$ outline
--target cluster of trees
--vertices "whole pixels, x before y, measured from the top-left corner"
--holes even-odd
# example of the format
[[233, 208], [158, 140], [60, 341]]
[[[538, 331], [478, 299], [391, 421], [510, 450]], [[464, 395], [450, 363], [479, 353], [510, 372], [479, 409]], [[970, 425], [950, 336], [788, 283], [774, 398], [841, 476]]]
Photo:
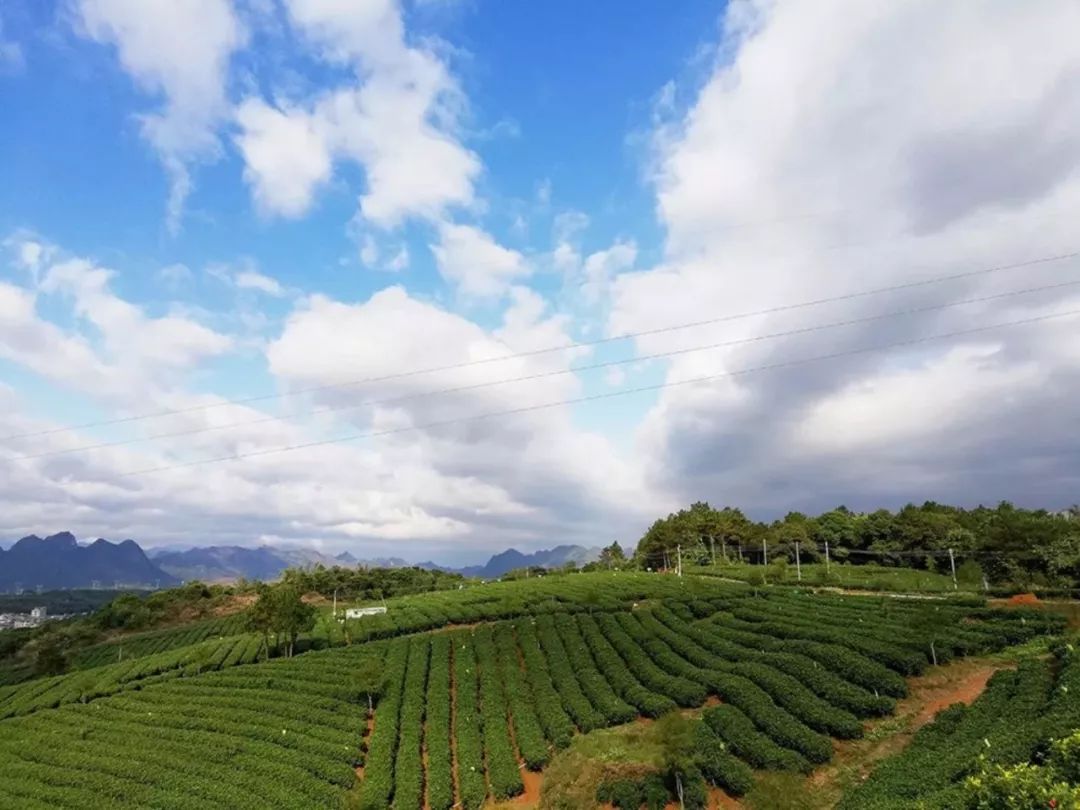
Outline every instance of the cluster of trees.
[[285, 584], [273, 586], [261, 585], [258, 590], [258, 599], [249, 610], [247, 616], [247, 629], [262, 634], [268, 658], [270, 649], [270, 635], [274, 634], [274, 649], [280, 652], [284, 642], [287, 657], [293, 656], [299, 635], [315, 628], [316, 611], [313, 606], [303, 601], [301, 591], [295, 587]]
[[833, 561], [879, 564], [948, 572], [950, 564], [947, 550], [952, 549], [957, 559], [975, 562], [991, 582], [1010, 582], [1034, 585], [1073, 587], [1080, 579], [1080, 506], [1059, 512], [1023, 509], [1004, 501], [996, 507], [967, 509], [930, 502], [918, 506], [910, 504], [895, 512], [883, 509], [868, 513], [854, 512], [842, 506], [814, 517], [795, 511], [772, 523], [754, 522], [736, 507], [717, 509], [701, 501], [655, 522], [639, 541], [633, 558], [636, 565], [655, 569], [674, 566], [678, 548], [684, 562], [705, 563], [724, 560], [754, 563], [778, 559], [794, 560], [797, 543], [802, 562], [821, 560], [827, 543]]
[[[435, 591], [453, 589], [465, 582], [465, 578], [459, 574], [416, 567], [388, 568], [354, 568], [337, 566], [327, 567], [320, 564], [310, 568], [291, 568], [284, 571], [279, 581], [281, 585], [307, 593], [315, 592], [330, 598], [336, 590], [340, 598], [355, 600], [368, 600]], [[242, 582], [240, 587], [255, 587]]]

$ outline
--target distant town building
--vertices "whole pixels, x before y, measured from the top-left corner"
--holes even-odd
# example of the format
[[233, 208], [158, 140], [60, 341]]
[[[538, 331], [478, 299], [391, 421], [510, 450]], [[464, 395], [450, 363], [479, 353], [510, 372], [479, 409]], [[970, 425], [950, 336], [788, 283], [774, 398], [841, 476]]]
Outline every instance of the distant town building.
[[35, 619], [42, 620], [47, 617], [47, 608], [43, 606], [31, 608], [31, 617]]
[[387, 613], [387, 608], [383, 606], [370, 606], [372, 607], [350, 608], [346, 609], [345, 614], [345, 619], [357, 619], [369, 616], [383, 614]]

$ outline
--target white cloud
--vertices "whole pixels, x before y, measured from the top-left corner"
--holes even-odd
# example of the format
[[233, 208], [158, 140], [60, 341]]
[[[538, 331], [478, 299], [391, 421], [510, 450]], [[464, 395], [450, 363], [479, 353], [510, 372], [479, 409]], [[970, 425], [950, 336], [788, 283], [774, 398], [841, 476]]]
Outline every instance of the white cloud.
[[186, 318], [171, 316], [150, 318], [138, 307], [115, 295], [108, 287], [114, 273], [80, 257], [55, 262], [45, 273], [38, 289], [44, 294], [58, 294], [70, 297], [76, 314], [93, 326], [111, 355], [141, 373], [148, 373], [155, 367], [161, 370], [190, 368], [205, 358], [223, 353], [231, 347], [230, 339]]
[[514, 281], [528, 276], [531, 272], [530, 264], [520, 252], [500, 246], [488, 233], [473, 226], [447, 223], [439, 225], [439, 242], [431, 246], [440, 274], [468, 297], [483, 298], [496, 298], [505, 293]]
[[263, 293], [275, 297], [283, 297], [288, 292], [278, 280], [260, 272], [257, 263], [249, 257], [244, 257], [234, 262], [216, 262], [208, 264], [205, 268], [206, 274], [226, 285], [233, 287], [238, 290], [249, 290]]
[[215, 157], [220, 149], [216, 129], [227, 113], [226, 82], [230, 57], [245, 42], [246, 34], [229, 0], [76, 0], [83, 33], [96, 41], [115, 45], [121, 65], [144, 91], [163, 97], [162, 110], [141, 116], [142, 134], [156, 149], [172, 181], [167, 220], [172, 230], [178, 229], [185, 201], [191, 189], [190, 163]]
[[[392, 0], [360, 4], [321, 0], [290, 0], [287, 4], [292, 23], [326, 60], [352, 65], [356, 75], [355, 85], [342, 87], [305, 103], [273, 107], [259, 100], [247, 100], [237, 117], [242, 131], [237, 138], [247, 163], [246, 174], [255, 191], [257, 201], [266, 211], [295, 217], [307, 211], [317, 186], [329, 176], [333, 160], [348, 160], [363, 166], [367, 186], [360, 198], [360, 212], [365, 220], [385, 229], [397, 226], [410, 216], [438, 220], [450, 206], [470, 206], [474, 201], [474, 182], [481, 169], [479, 158], [459, 142], [456, 132], [463, 101], [458, 85], [434, 51], [407, 45], [400, 7]], [[300, 151], [299, 166], [288, 166], [281, 153]]]
[[323, 133], [317, 130], [318, 123], [315, 117], [300, 110], [279, 110], [258, 99], [247, 99], [236, 110], [236, 119], [241, 131], [235, 138], [245, 162], [244, 177], [251, 187], [257, 206], [261, 211], [289, 217], [299, 217], [308, 211], [318, 188], [329, 179], [332, 167], [330, 154]]
[[275, 297], [281, 297], [285, 295], [285, 290], [278, 281], [255, 270], [249, 268], [238, 273], [234, 280], [238, 289], [254, 290]]
[[[165, 390], [201, 362], [224, 353], [234, 347], [232, 339], [179, 314], [151, 317], [143, 309], [115, 295], [110, 286], [115, 273], [86, 259], [67, 256], [56, 246], [37, 240], [16, 240], [16, 248], [38, 245], [40, 278], [32, 289], [10, 284], [0, 285], [0, 333], [0, 351], [7, 359], [64, 388], [75, 389], [103, 401], [127, 407]], [[40, 315], [42, 298], [47, 299], [51, 312], [68, 303], [73, 327], [65, 329]]]
[[[49, 527], [58, 513], [77, 534], [135, 538], [148, 543], [215, 538], [216, 543], [317, 542], [336, 549], [447, 560], [484, 556], [509, 544], [541, 548], [556, 531], [562, 541], [593, 543], [598, 533], [628, 533], [645, 521], [656, 501], [645, 498], [637, 468], [603, 437], [576, 427], [570, 409], [563, 406], [482, 419], [474, 417], [569, 399], [581, 393], [581, 383], [573, 373], [507, 383], [510, 379], [565, 370], [580, 351], [544, 354], [290, 396], [264, 410], [225, 402], [217, 395], [185, 390], [185, 378], [235, 343], [178, 314], [158, 319], [112, 291], [113, 271], [47, 245], [41, 291], [0, 283], [0, 356], [119, 415], [178, 410], [168, 417], [129, 424], [121, 435], [136, 437], [227, 427], [139, 444], [4, 463], [10, 484], [0, 492], [0, 536], [15, 536]], [[265, 345], [267, 366], [279, 391], [339, 384], [426, 367], [458, 364], [571, 342], [567, 318], [552, 314], [540, 294], [516, 285], [507, 291], [508, 306], [498, 326], [487, 329], [392, 286], [355, 305], [317, 295], [297, 300], [279, 335]], [[56, 428], [31, 403], [0, 395], [0, 436]], [[74, 432], [24, 438], [6, 448], [17, 455], [44, 453], [100, 442], [98, 432]], [[336, 443], [187, 468], [185, 462], [239, 455], [399, 427], [408, 431], [352, 442]], [[60, 314], [65, 304], [72, 309], [53, 324], [40, 313]], [[222, 277], [231, 282], [243, 272], [224, 267]], [[162, 472], [128, 474], [163, 466]], [[466, 389], [434, 395], [440, 388]]]
[[[1080, 198], [1080, 146], [1067, 123], [1080, 117], [1080, 57], [1068, 32], [1080, 26], [1080, 9], [1049, 2], [974, 7], [927, 2], [782, 3], [739, 1], [729, 4], [718, 62], [682, 120], [658, 127], [653, 163], [658, 215], [667, 232], [664, 260], [649, 271], [623, 272], [613, 280], [609, 334], [675, 324], [1075, 250], [1074, 213]], [[1034, 493], [1028, 479], [993, 468], [1023, 469], [1028, 461], [1062, 455], [1061, 441], [1019, 444], [1008, 438], [1038, 423], [1040, 437], [1064, 430], [1056, 414], [1076, 391], [1077, 354], [1059, 349], [1064, 324], [1050, 323], [992, 335], [998, 347], [990, 357], [954, 340], [665, 391], [642, 425], [638, 437], [658, 480], [691, 498], [720, 490], [726, 500], [766, 509], [892, 503], [904, 498], [989, 499]], [[794, 360], [1009, 320], [1075, 303], [1060, 292], [687, 355], [668, 364], [669, 381]], [[638, 350], [652, 352], [735, 339], [1061, 280], [1078, 266], [1073, 262], [903, 293], [642, 338]], [[1037, 497], [1063, 497], [1069, 476], [1061, 475]], [[671, 115], [674, 88], [660, 95]], [[910, 43], [919, 42], [919, 59], [911, 59]]]

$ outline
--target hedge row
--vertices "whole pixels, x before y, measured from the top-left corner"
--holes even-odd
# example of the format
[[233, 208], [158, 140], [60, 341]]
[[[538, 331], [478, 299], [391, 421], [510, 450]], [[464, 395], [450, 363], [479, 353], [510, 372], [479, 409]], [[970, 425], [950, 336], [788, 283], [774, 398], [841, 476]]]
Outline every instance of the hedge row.
[[610, 683], [620, 697], [648, 717], [658, 717], [677, 708], [676, 704], [670, 697], [654, 692], [642, 685], [631, 669], [605, 637], [591, 616], [578, 616], [578, 626], [600, 670], [604, 672]]
[[663, 641], [677, 653], [696, 666], [714, 671], [721, 671], [744, 676], [766, 691], [774, 700], [813, 729], [845, 739], [856, 738], [862, 736], [862, 727], [857, 717], [843, 708], [832, 705], [809, 689], [799, 680], [774, 668], [771, 661], [764, 655], [747, 651], [732, 663], [722, 660], [698, 644], [690, 635], [677, 632], [660, 622], [647, 611], [638, 611], [635, 615], [647, 631]]
[[731, 796], [740, 797], [749, 791], [753, 785], [753, 772], [746, 763], [731, 753], [726, 743], [704, 722], [697, 722], [695, 726], [695, 759], [705, 778], [712, 784], [723, 789]]
[[561, 640], [550, 617], [538, 617], [535, 621], [538, 639], [545, 656], [555, 685], [560, 695], [564, 707], [579, 729], [584, 733], [606, 726], [605, 719], [593, 706], [583, 692]]
[[510, 718], [497, 655], [490, 626], [481, 626], [475, 632], [475, 641], [480, 673], [481, 715], [486, 765], [491, 793], [496, 799], [504, 799], [520, 794], [524, 788], [510, 732]]
[[454, 803], [454, 795], [451, 732], [451, 684], [450, 671], [451, 649], [450, 636], [438, 633], [431, 638], [431, 650], [426, 699], [426, 719], [424, 740], [427, 756], [426, 778], [428, 807], [432, 810], [450, 810]]
[[744, 676], [720, 671], [708, 671], [694, 666], [680, 657], [667, 644], [653, 636], [645, 642], [649, 655], [666, 669], [708, 685], [725, 702], [737, 707], [753, 720], [754, 724], [779, 744], [798, 752], [811, 762], [824, 763], [831, 759], [832, 745], [828, 738], [814, 731], [786, 710], [775, 704], [769, 694]]
[[949, 801], [956, 795], [961, 780], [977, 766], [980, 755], [1005, 763], [1026, 762], [1033, 753], [1037, 739], [1025, 733], [1026, 729], [1039, 726], [1039, 718], [1045, 706], [1050, 680], [1044, 662], [1026, 662], [1016, 671], [1000, 671], [992, 678], [983, 694], [969, 707], [957, 704], [939, 713], [934, 723], [921, 729], [904, 752], [883, 762], [866, 781], [845, 796], [839, 806], [843, 810], [898, 810], [916, 805], [941, 806], [938, 800]]
[[601, 615], [599, 622], [605, 634], [630, 668], [646, 686], [670, 697], [681, 707], [696, 707], [703, 704], [709, 693], [701, 681], [693, 679], [666, 667], [663, 663], [654, 659], [651, 649], [647, 650], [641, 645], [651, 638], [629, 612], [616, 615]]
[[[876, 695], [865, 687], [852, 682], [822, 666], [821, 662], [807, 655], [780, 651], [786, 648], [786, 643], [770, 639], [766, 640], [759, 635], [746, 634], [741, 638], [735, 633], [726, 638], [716, 634], [716, 625], [685, 624], [671, 612], [659, 607], [649, 612], [677, 635], [688, 638], [703, 648], [726, 660], [740, 662], [747, 661], [767, 664], [794, 677], [816, 694], [835, 706], [848, 710], [858, 717], [882, 716], [891, 713], [895, 706], [895, 701], [885, 696]], [[866, 660], [867, 664], [880, 668], [887, 677], [898, 677], [882, 665]]]
[[537, 711], [538, 718], [548, 740], [554, 747], [561, 749], [569, 745], [575, 729], [573, 722], [563, 708], [560, 696], [554, 685], [536, 634], [535, 627], [531, 621], [524, 621], [514, 625], [524, 663], [526, 675]]
[[415, 635], [410, 641], [400, 717], [400, 731], [395, 769], [394, 806], [396, 810], [421, 810], [424, 798], [424, 775], [422, 745], [425, 700], [431, 645], [430, 639]]
[[[742, 622], [729, 616], [718, 616], [713, 620], [697, 625], [706, 635], [720, 643], [733, 644], [765, 653], [785, 652], [801, 655], [818, 663], [842, 679], [865, 689], [877, 696], [904, 697], [907, 693], [907, 684], [902, 676], [880, 663], [857, 651], [835, 644], [803, 639], [788, 638], [780, 639], [764, 634], [760, 626], [747, 622]], [[660, 611], [659, 616], [664, 619], [664, 614]]]
[[487, 791], [484, 775], [483, 742], [481, 734], [477, 662], [471, 632], [462, 632], [453, 634], [454, 661], [454, 736], [456, 751], [459, 798], [464, 810], [476, 810], [483, 804]]
[[409, 655], [409, 642], [402, 639], [391, 646], [386, 658], [386, 672], [377, 711], [377, 717], [367, 757], [359, 804], [360, 810], [384, 810], [388, 807], [394, 784], [394, 765], [397, 748], [399, 724], [406, 668]]
[[195, 645], [166, 651], [94, 668], [27, 682], [4, 693], [0, 700], [0, 719], [23, 715], [72, 703], [83, 703], [133, 688], [137, 688], [171, 678], [195, 676], [236, 664], [255, 662], [261, 648], [259, 636], [243, 635], [205, 641]]
[[[77, 705], [4, 721], [4, 733], [0, 735], [0, 807], [183, 806], [244, 807], [257, 800], [280, 807], [333, 806], [356, 780], [352, 770], [362, 712], [358, 703], [326, 696], [318, 657], [309, 662], [310, 683], [297, 668], [287, 680], [249, 675], [242, 679], [214, 673], [195, 679], [179, 679], [98, 701], [89, 706]], [[250, 671], [269, 672], [274, 668], [261, 664]]]
[[536, 712], [536, 708], [518, 657], [518, 653], [511, 626], [502, 622], [495, 629], [494, 638], [497, 649], [500, 674], [507, 694], [517, 747], [523, 761], [530, 770], [540, 770], [549, 760], [549, 749]]
[[573, 668], [582, 690], [605, 720], [608, 725], [615, 725], [631, 721], [637, 716], [637, 711], [619, 696], [598, 669], [574, 619], [567, 615], [558, 615], [554, 617], [554, 624], [568, 656], [573, 663]]
[[780, 618], [771, 612], [751, 607], [742, 607], [732, 611], [736, 618], [756, 624], [763, 633], [782, 638], [799, 638], [839, 644], [852, 648], [884, 664], [902, 675], [909, 676], [921, 673], [930, 663], [926, 654], [894, 645], [886, 641], [869, 638], [844, 629], [816, 623], [812, 619], [800, 620], [786, 617]]
[[808, 774], [814, 767], [805, 757], [778, 744], [760, 731], [749, 717], [733, 705], [722, 705], [704, 710], [702, 718], [738, 757], [756, 769], [798, 771]]

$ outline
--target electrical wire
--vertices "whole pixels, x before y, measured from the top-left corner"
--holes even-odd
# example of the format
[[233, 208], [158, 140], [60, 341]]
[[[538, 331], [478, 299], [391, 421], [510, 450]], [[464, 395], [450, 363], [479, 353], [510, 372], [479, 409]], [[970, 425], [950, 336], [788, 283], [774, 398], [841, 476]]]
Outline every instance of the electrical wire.
[[1066, 311], [905, 340], [869, 347], [865, 347], [704, 376], [602, 393], [456, 418], [313, 441], [281, 447], [263, 449], [217, 457], [164, 465], [118, 473], [120, 477], [136, 476], [295, 451], [359, 440], [427, 430], [570, 405], [602, 400], [638, 393], [651, 392], [690, 385], [694, 385], [756, 373], [787, 368], [906, 346], [917, 345], [950, 338], [982, 333], [997, 329], [1043, 322], [1078, 315], [1080, 309]]
[[[523, 382], [673, 357], [697, 352], [753, 343], [906, 316], [947, 309], [1080, 285], [1080, 279], [961, 300], [919, 307], [737, 339], [608, 361], [497, 380], [350, 403], [318, 407], [304, 412], [307, 417], [371, 406], [378, 406]], [[134, 437], [10, 457], [10, 460], [20, 461], [45, 458], [202, 434], [281, 421], [282, 417], [274, 415], [147, 436]]]
[[791, 311], [832, 303], [847, 301], [1007, 271], [1017, 270], [1080, 257], [1079, 250], [1014, 263], [999, 265], [876, 288], [695, 321], [676, 324], [585, 341], [580, 341], [504, 355], [396, 373], [298, 389], [289, 392], [258, 395], [195, 406], [127, 416], [6, 436], [0, 439], [5, 442], [28, 438], [140, 421], [278, 399], [286, 397], [412, 377], [599, 345], [619, 341]]

